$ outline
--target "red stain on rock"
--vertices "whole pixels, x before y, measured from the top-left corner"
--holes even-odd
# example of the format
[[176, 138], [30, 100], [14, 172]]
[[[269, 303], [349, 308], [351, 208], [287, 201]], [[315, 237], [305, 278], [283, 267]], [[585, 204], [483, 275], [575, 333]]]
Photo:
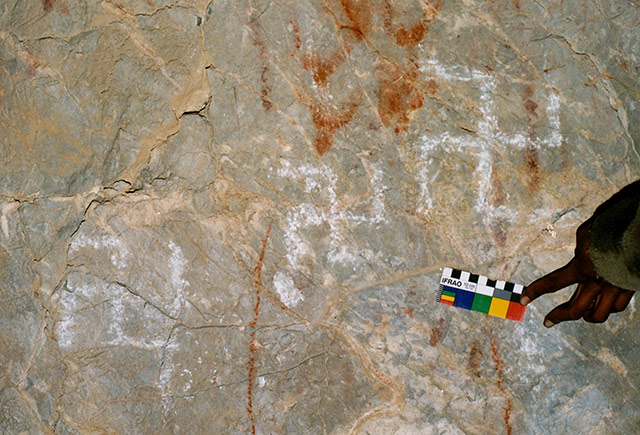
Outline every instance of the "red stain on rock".
[[57, 3], [57, 8], [60, 13], [64, 15], [69, 15], [69, 9], [66, 0], [42, 0], [44, 12], [48, 12], [52, 11], [54, 7]]
[[[503, 172], [499, 166], [493, 165], [491, 173], [491, 194], [489, 197], [489, 201], [492, 206], [497, 207], [503, 205], [506, 201], [506, 196], [503, 189], [503, 183], [502, 176]], [[489, 225], [494, 237], [499, 247], [505, 247], [507, 240], [507, 233], [504, 228], [502, 222], [498, 221], [494, 221]]]
[[359, 103], [353, 102], [349, 102], [341, 113], [336, 113], [325, 104], [315, 103], [310, 105], [310, 109], [312, 117], [312, 121], [316, 128], [316, 133], [314, 145], [318, 153], [322, 155], [329, 151], [333, 143], [335, 131], [347, 124], [353, 117], [359, 107]]
[[304, 68], [312, 72], [314, 81], [320, 86], [325, 86], [327, 83], [330, 77], [344, 60], [343, 52], [336, 51], [327, 59], [322, 59], [312, 54], [306, 54], [303, 59], [302, 64]]
[[528, 113], [533, 116], [538, 117], [536, 110], [538, 108], [538, 104], [531, 100], [526, 100], [524, 104], [524, 106]]
[[370, 3], [365, 0], [339, 0], [345, 13], [350, 22], [349, 28], [354, 31], [357, 40], [362, 40], [368, 32], [371, 26], [371, 14], [372, 8]]
[[429, 344], [432, 346], [436, 346], [440, 341], [443, 337], [447, 326], [445, 318], [440, 318], [437, 323], [437, 326], [431, 329]]
[[414, 310], [411, 306], [404, 311], [404, 312], [406, 315], [413, 319], [414, 317]]
[[490, 198], [490, 205], [497, 207], [504, 204], [506, 199], [503, 189], [502, 173], [505, 172], [497, 165], [493, 165], [490, 178], [491, 182], [492, 192]]
[[438, 90], [438, 86], [436, 82], [434, 80], [430, 80], [426, 82], [425, 87], [426, 90], [429, 94], [434, 95], [436, 94]]
[[42, 0], [43, 2], [43, 7], [45, 12], [50, 12], [53, 8], [56, 2], [56, 0]]
[[402, 47], [413, 47], [421, 42], [428, 30], [429, 25], [433, 20], [443, 5], [442, 1], [425, 2], [427, 8], [423, 13], [418, 22], [410, 27], [397, 26], [393, 24], [394, 19], [393, 14], [393, 9], [389, 0], [386, 0], [383, 8], [383, 24], [386, 32], [395, 38], [396, 44]]
[[268, 85], [268, 78], [269, 70], [268, 66], [264, 65], [262, 69], [261, 76], [261, 84], [262, 82], [261, 91], [261, 99], [263, 107], [266, 111], [270, 110], [273, 105], [269, 98], [269, 95], [271, 91], [271, 86]]
[[524, 107], [527, 112], [532, 116], [538, 118], [538, 114], [536, 112], [537, 107], [538, 109], [538, 104], [532, 100], [534, 90], [532, 85], [528, 85], [524, 93], [523, 97]]
[[402, 28], [397, 30], [395, 34], [396, 43], [401, 46], [414, 46], [418, 44], [423, 38], [427, 30], [427, 25], [424, 19], [420, 21], [420, 22], [409, 29]]
[[468, 363], [472, 373], [476, 376], [480, 376], [482, 353], [480, 349], [480, 344], [477, 340], [473, 340], [469, 354], [469, 358]]
[[248, 377], [247, 400], [247, 406], [246, 410], [250, 417], [252, 429], [252, 434], [256, 434], [255, 419], [253, 411], [253, 386], [256, 376], [255, 355], [258, 345], [255, 339], [256, 330], [255, 329], [258, 321], [261, 298], [262, 280], [262, 266], [271, 229], [270, 223], [262, 243], [262, 248], [256, 265], [254, 268], [254, 287], [256, 295], [256, 301], [253, 312], [253, 319], [249, 322], [248, 326], [251, 330], [250, 337], [249, 358], [247, 366]]
[[[300, 50], [302, 43], [300, 35], [300, 30], [298, 25], [294, 20], [290, 20], [290, 24], [293, 32], [294, 41], [296, 50]], [[294, 56], [294, 53], [292, 53], [292, 56]]]
[[[507, 393], [504, 384], [504, 374], [505, 362], [499, 357], [498, 350], [498, 345], [495, 339], [492, 336], [491, 340], [492, 358], [495, 366], [495, 370], [497, 377], [497, 386], [500, 391], [506, 395]], [[508, 435], [511, 435], [513, 431], [510, 421], [512, 410], [512, 405], [510, 397], [506, 397], [506, 407], [504, 407], [504, 419]]]
[[259, 50], [262, 60], [262, 68], [260, 77], [261, 83], [260, 97], [264, 110], [268, 111], [274, 106], [269, 97], [272, 89], [269, 84], [270, 70], [268, 62], [268, 54], [265, 46], [259, 36], [258, 29], [258, 24], [252, 21], [249, 26], [252, 42]]
[[69, 15], [69, 10], [66, 0], [61, 0], [59, 4], [58, 5], [58, 9], [61, 14], [65, 15]]
[[524, 108], [530, 116], [528, 119], [530, 124], [529, 133], [530, 140], [525, 150], [526, 169], [528, 175], [527, 184], [531, 193], [537, 193], [540, 187], [541, 169], [539, 165], [539, 158], [538, 151], [534, 144], [536, 135], [534, 127], [531, 123], [532, 117], [538, 118], [536, 111], [538, 104], [532, 100], [534, 90], [533, 85], [528, 85], [525, 90], [522, 99]]
[[540, 185], [541, 169], [539, 165], [539, 158], [537, 150], [533, 144], [528, 144], [525, 150], [526, 167], [528, 171], [528, 187], [531, 193], [535, 193], [539, 191]]
[[419, 73], [417, 68], [414, 63], [409, 63], [405, 69], [387, 62], [379, 72], [378, 85], [378, 110], [381, 121], [385, 126], [391, 126], [395, 127], [395, 132], [406, 131], [412, 119], [411, 118], [412, 113], [423, 105], [423, 96], [418, 88], [417, 81], [419, 78]]

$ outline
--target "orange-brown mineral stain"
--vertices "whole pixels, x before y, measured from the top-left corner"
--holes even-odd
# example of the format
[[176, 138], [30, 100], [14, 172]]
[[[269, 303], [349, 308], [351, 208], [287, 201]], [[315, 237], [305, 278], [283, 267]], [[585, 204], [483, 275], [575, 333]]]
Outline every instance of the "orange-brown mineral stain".
[[407, 67], [403, 68], [392, 64], [387, 64], [380, 72], [378, 82], [378, 112], [383, 125], [394, 127], [396, 133], [407, 130], [410, 123], [412, 112], [423, 106], [423, 96], [417, 84], [419, 76], [417, 67], [412, 62]]
[[261, 300], [262, 276], [262, 267], [268, 241], [272, 225], [269, 223], [265, 237], [262, 242], [262, 248], [256, 265], [254, 268], [254, 286], [256, 297], [256, 301], [253, 312], [253, 319], [249, 322], [248, 326], [251, 330], [250, 337], [249, 356], [247, 366], [248, 377], [247, 398], [247, 406], [246, 410], [249, 415], [251, 423], [251, 433], [255, 435], [256, 431], [255, 424], [255, 419], [253, 407], [253, 386], [256, 377], [255, 356], [255, 352], [258, 346], [255, 339], [257, 322], [259, 317], [259, 311]]
[[314, 143], [316, 150], [321, 156], [330, 150], [333, 144], [335, 131], [339, 129], [351, 121], [359, 106], [358, 102], [349, 102], [342, 111], [337, 113], [325, 104], [316, 102], [310, 105], [310, 109], [313, 123], [316, 128], [316, 133]]

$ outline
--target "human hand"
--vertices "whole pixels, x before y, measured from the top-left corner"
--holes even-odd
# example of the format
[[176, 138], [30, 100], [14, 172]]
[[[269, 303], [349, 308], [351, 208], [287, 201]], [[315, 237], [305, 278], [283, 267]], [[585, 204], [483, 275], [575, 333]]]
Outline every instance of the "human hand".
[[589, 254], [590, 236], [591, 226], [593, 222], [593, 218], [583, 223], [578, 229], [576, 235], [577, 240], [574, 258], [565, 266], [535, 281], [524, 290], [520, 299], [521, 305], [526, 305], [540, 296], [544, 294], [552, 293], [576, 283], [579, 285], [570, 300], [558, 306], [548, 313], [544, 321], [544, 326], [549, 328], [563, 321], [583, 319], [588, 322], [595, 323], [601, 323], [606, 321], [610, 314], [620, 312], [626, 309], [634, 293], [633, 291], [626, 290], [612, 285], [598, 276]]

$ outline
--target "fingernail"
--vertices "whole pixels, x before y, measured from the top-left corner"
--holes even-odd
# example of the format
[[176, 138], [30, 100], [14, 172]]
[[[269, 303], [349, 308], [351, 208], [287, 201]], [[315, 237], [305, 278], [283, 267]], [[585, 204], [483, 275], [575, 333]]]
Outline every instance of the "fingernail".
[[529, 297], [527, 296], [522, 296], [520, 299], [520, 304], [524, 306], [525, 305], [526, 305], [531, 301]]
[[555, 323], [547, 319], [547, 320], [544, 321], [544, 326], [548, 328], [554, 327]]

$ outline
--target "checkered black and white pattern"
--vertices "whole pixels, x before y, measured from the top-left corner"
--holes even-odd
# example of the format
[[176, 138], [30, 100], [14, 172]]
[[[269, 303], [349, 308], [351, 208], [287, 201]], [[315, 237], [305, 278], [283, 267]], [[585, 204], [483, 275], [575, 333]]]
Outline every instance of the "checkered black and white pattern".
[[[493, 280], [481, 275], [475, 274], [457, 269], [447, 268], [443, 269], [441, 281], [441, 289], [443, 286], [442, 278], [450, 278], [463, 284], [460, 288], [466, 290], [471, 290], [476, 293], [505, 300], [518, 302], [524, 289], [523, 285], [501, 280]], [[464, 286], [465, 283], [475, 284], [475, 289], [471, 286]], [[447, 285], [451, 285], [449, 282]]]

